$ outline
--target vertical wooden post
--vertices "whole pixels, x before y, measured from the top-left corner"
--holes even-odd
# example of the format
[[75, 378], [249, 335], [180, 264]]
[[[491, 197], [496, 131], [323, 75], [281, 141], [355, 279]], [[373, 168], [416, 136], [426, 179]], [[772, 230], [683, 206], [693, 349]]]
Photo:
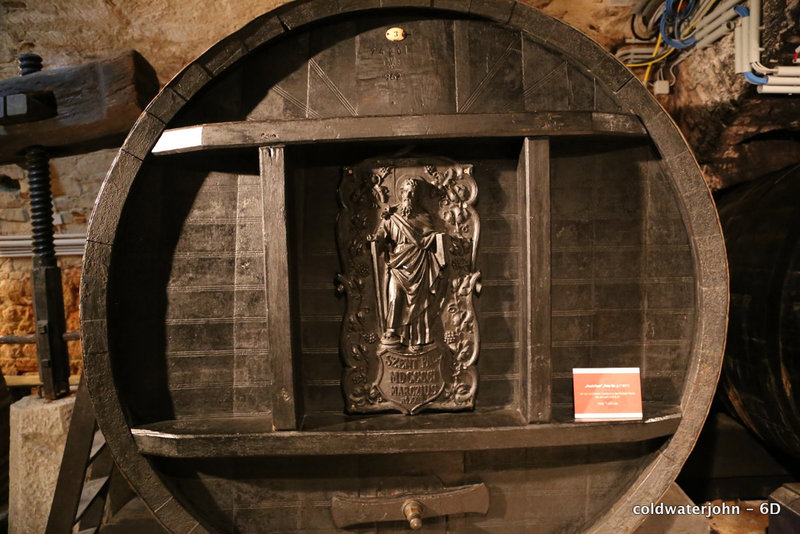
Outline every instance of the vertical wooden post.
[[523, 303], [524, 313], [523, 336], [522, 409], [529, 422], [534, 423], [548, 422], [551, 417], [551, 385], [550, 334], [551, 309], [550, 194], [550, 159], [549, 140], [545, 138], [525, 138], [518, 165], [518, 179], [523, 248], [522, 277], [524, 284]]
[[260, 162], [264, 219], [264, 242], [266, 273], [267, 322], [271, 373], [273, 381], [272, 392], [273, 425], [276, 430], [290, 430], [298, 428], [298, 409], [292, 324], [291, 279], [289, 264], [287, 201], [287, 188], [283, 147], [260, 147]]

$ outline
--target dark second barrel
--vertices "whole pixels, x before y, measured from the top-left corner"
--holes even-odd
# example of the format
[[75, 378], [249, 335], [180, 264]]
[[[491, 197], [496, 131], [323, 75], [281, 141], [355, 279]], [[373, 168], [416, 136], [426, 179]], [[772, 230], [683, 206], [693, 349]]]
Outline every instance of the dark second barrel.
[[795, 166], [785, 170], [742, 185], [722, 196], [718, 204], [728, 252], [731, 278], [731, 304], [728, 339], [720, 387], [732, 411], [754, 432], [770, 445], [800, 463], [800, 403], [798, 399], [800, 384], [800, 167]]

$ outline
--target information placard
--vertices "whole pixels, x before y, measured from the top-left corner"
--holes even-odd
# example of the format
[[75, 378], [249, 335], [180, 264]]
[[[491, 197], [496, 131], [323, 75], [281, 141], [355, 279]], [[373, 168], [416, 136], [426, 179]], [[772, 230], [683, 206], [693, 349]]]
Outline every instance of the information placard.
[[575, 421], [639, 420], [643, 418], [640, 373], [640, 368], [573, 368], [573, 381], [575, 416]]

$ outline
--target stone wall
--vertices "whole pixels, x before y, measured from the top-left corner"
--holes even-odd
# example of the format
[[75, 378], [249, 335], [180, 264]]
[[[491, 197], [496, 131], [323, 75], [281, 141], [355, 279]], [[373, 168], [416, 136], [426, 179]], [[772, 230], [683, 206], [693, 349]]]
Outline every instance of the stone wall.
[[[0, 326], [2, 334], [28, 334], [34, 332], [34, 322], [30, 284], [31, 259], [9, 259], [0, 259]], [[62, 269], [67, 331], [77, 331], [79, 327], [78, 300], [80, 273], [80, 258], [60, 258]], [[13, 345], [5, 344], [0, 346], [0, 369], [4, 375], [35, 374], [38, 370], [35, 345]], [[72, 341], [68, 343], [71, 370], [74, 375], [79, 372], [81, 367], [80, 341]]]
[[[191, 2], [180, 0], [29, 0], [1, 0], [0, 5], [0, 79], [17, 75], [15, 59], [20, 52], [33, 52], [43, 55], [48, 66], [65, 66], [114, 55], [125, 49], [136, 49], [154, 66], [162, 85], [184, 66], [210, 46], [256, 17], [286, 2], [286, 0], [195, 0]], [[573, 25], [607, 47], [618, 42], [627, 28], [631, 8], [610, 7], [608, 0], [521, 0]]]
[[[162, 85], [210, 46], [259, 15], [283, 4], [286, 0], [107, 0], [0, 0], [0, 80], [18, 75], [16, 58], [19, 53], [33, 52], [43, 56], [45, 68], [73, 65], [115, 55], [127, 49], [136, 49], [153, 65]], [[79, 233], [84, 231], [99, 186], [115, 154], [115, 150], [105, 150], [80, 156], [55, 159], [51, 162], [55, 210], [61, 222], [55, 229], [62, 233]], [[630, 12], [629, 8], [612, 7], [605, 0], [524, 0], [549, 14], [574, 25], [608, 48], [623, 38]], [[24, 334], [33, 332], [29, 279], [30, 261], [0, 257], [0, 334]], [[28, 189], [21, 168], [11, 165], [0, 166], [0, 236], [29, 234]], [[36, 373], [35, 347], [31, 346], [0, 346], [0, 366], [4, 374]], [[78, 329], [77, 290], [80, 273], [78, 258], [62, 259], [68, 330]], [[79, 342], [72, 342], [70, 348], [74, 372], [79, 364]], [[12, 186], [20, 179], [18, 191]]]

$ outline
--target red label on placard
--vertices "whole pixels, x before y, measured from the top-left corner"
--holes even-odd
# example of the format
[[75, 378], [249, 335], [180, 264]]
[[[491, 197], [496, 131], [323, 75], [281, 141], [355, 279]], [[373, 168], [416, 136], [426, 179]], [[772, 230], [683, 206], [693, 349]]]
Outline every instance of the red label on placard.
[[575, 416], [576, 421], [626, 420], [635, 420], [643, 418], [640, 373], [640, 368], [574, 368], [573, 373], [573, 381]]

